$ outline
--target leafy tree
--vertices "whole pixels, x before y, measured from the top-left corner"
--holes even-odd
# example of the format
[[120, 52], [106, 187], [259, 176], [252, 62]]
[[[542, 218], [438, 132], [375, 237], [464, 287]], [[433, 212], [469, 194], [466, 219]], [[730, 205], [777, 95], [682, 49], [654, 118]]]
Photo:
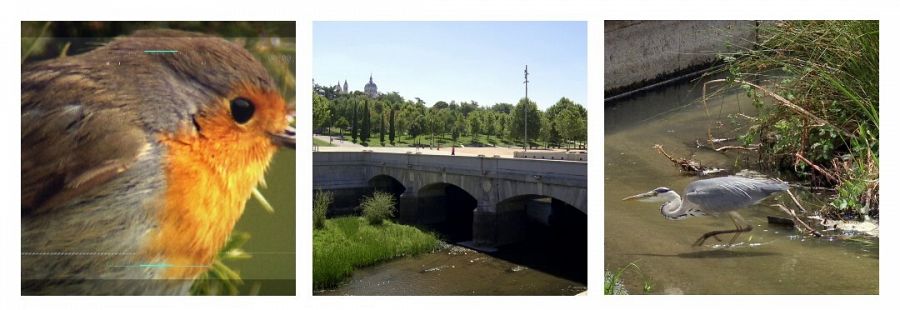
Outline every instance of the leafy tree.
[[466, 122], [468, 127], [468, 131], [470, 132], [473, 137], [473, 141], [478, 139], [478, 135], [482, 130], [482, 126], [483, 118], [482, 116], [483, 112], [479, 110], [476, 110], [469, 113], [466, 117]]
[[547, 115], [547, 113], [541, 113], [540, 122], [541, 120], [541, 128], [539, 136], [540, 140], [544, 141], [545, 147], [549, 148], [551, 143], [550, 141], [551, 135], [555, 130], [552, 122]]
[[481, 125], [481, 129], [484, 134], [487, 135], [487, 139], [490, 140], [492, 135], [496, 134], [496, 128], [494, 124], [497, 118], [496, 113], [490, 110], [485, 109], [480, 111], [479, 112], [480, 121]]
[[549, 108], [547, 109], [546, 113], [550, 122], [549, 124], [550, 128], [546, 139], [554, 145], [558, 146], [562, 142], [561, 140], [562, 138], [555, 124], [557, 120], [559, 113], [577, 105], [572, 101], [566, 97], [562, 97], [559, 101]]
[[403, 105], [399, 112], [397, 119], [397, 128], [399, 133], [401, 134], [405, 133], [409, 134], [411, 124], [415, 121], [415, 117], [417, 113], [415, 106], [412, 102], [407, 102], [409, 103]]
[[479, 110], [479, 107], [477, 102], [473, 100], [474, 101], [466, 102], [461, 102], [459, 106], [460, 110], [464, 117], [468, 117], [469, 113]]
[[330, 86], [322, 86], [318, 84], [315, 84], [313, 88], [314, 95], [318, 95], [326, 98], [327, 99], [331, 100], [337, 97], [337, 93], [335, 88]]
[[421, 114], [417, 113], [412, 115], [412, 121], [409, 125], [408, 130], [408, 134], [413, 140], [416, 145], [420, 144], [417, 138], [421, 135], [426, 132], [426, 123], [425, 116]]
[[513, 105], [508, 103], [497, 103], [491, 107], [491, 110], [504, 114], [511, 114], [511, 113], [513, 109]]
[[572, 141], [573, 143], [582, 139], [583, 137], [586, 138], [586, 118], [580, 113], [579, 109], [573, 106], [559, 113], [556, 124], [556, 129], [562, 136], [565, 141]]
[[323, 96], [313, 94], [313, 127], [320, 130], [320, 133], [327, 126], [331, 118], [331, 111], [329, 101]]
[[427, 125], [427, 129], [431, 136], [431, 144], [432, 148], [435, 144], [435, 134], [437, 134], [442, 126], [443, 125], [441, 121], [439, 110], [433, 107], [427, 110], [425, 118]]
[[496, 113], [495, 115], [496, 117], [494, 123], [494, 128], [496, 136], [509, 137], [509, 133], [510, 115], [503, 113]]
[[527, 123], [527, 138], [529, 141], [537, 137], [540, 132], [541, 127], [540, 112], [533, 101], [524, 99], [523, 97], [515, 107], [511, 115], [510, 133], [512, 138], [521, 140], [528, 144], [529, 142], [525, 140], [526, 121]]
[[432, 109], [438, 109], [438, 110], [442, 109], [449, 108], [449, 104], [447, 102], [441, 101], [437, 101], [432, 107]]
[[448, 113], [449, 117], [449, 121], [451, 137], [455, 145], [461, 135], [465, 134], [466, 128], [466, 124], [465, 119], [462, 114], [459, 110], [453, 110]]
[[340, 117], [333, 125], [339, 128], [340, 136], [343, 137], [343, 131], [349, 124], [346, 118], [342, 117]]
[[453, 130], [454, 120], [451, 110], [448, 105], [448, 108], [444, 109], [438, 110], [439, 123], [438, 130], [442, 138], [446, 139], [445, 134], [449, 133]]

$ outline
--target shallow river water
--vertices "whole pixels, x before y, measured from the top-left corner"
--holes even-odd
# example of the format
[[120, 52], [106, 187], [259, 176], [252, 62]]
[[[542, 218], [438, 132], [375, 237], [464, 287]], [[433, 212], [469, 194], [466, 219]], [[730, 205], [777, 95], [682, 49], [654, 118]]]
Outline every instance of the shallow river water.
[[659, 186], [666, 186], [680, 192], [697, 177], [682, 175], [674, 165], [651, 148], [656, 144], [662, 144], [668, 153], [677, 158], [694, 156], [705, 165], [729, 169], [751, 168], [755, 155], [744, 152], [719, 153], [709, 150], [698, 149], [696, 140], [704, 141], [709, 127], [717, 139], [738, 136], [742, 117], [732, 119], [726, 117], [740, 112], [752, 116], [756, 112], [746, 95], [731, 94], [711, 100], [708, 107], [710, 119], [699, 99], [701, 92], [700, 83], [683, 83], [606, 105], [605, 112], [605, 173], [604, 178], [605, 270], [616, 272], [634, 261], [641, 271], [630, 269], [623, 274], [624, 285], [631, 294], [642, 294], [644, 283], [650, 284], [650, 294], [878, 294], [878, 239], [868, 239], [864, 242], [846, 241], [836, 232], [828, 232], [824, 238], [808, 237], [794, 230], [767, 224], [766, 215], [784, 216], [782, 212], [768, 206], [786, 197], [773, 198], [740, 213], [755, 229], [739, 238], [738, 245], [731, 248], [716, 247], [712, 238], [702, 247], [692, 247], [692, 243], [702, 234], [708, 231], [734, 228], [728, 217], [701, 217], [678, 221], [665, 220], [659, 213], [659, 204], [621, 201], [623, 197], [647, 191]]
[[527, 246], [515, 249], [504, 249], [504, 254], [490, 255], [458, 246], [448, 246], [433, 253], [403, 258], [354, 271], [352, 277], [344, 284], [333, 290], [315, 292], [316, 295], [505, 295], [574, 295], [586, 290], [585, 282], [566, 275], [567, 270], [548, 270], [540, 266], [552, 262], [544, 260], [546, 253], [537, 253], [537, 255], [526, 255]]

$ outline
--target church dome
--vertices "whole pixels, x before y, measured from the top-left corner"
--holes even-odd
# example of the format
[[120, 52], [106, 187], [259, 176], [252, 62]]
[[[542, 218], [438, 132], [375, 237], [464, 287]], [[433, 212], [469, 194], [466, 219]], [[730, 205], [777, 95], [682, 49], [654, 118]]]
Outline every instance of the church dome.
[[364, 91], [369, 97], [373, 98], [377, 97], [377, 86], [373, 81], [372, 75], [370, 75], [370, 77], [369, 81], [364, 87]]

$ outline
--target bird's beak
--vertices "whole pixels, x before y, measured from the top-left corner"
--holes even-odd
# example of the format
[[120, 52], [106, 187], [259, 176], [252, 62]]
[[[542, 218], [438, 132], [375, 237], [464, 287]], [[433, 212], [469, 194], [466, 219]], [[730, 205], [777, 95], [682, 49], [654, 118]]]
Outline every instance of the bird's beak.
[[639, 194], [623, 198], [622, 201], [634, 200], [639, 199], [649, 198], [653, 197], [657, 195], [656, 191], [650, 191], [648, 192]]
[[295, 129], [293, 126], [293, 116], [288, 116], [289, 124], [282, 132], [271, 134], [270, 135], [274, 143], [279, 146], [288, 148], [295, 149], [296, 139]]
[[287, 147], [285, 148], [295, 149], [296, 138], [295, 137], [295, 131], [293, 127], [287, 127], [284, 131], [276, 134], [271, 134], [271, 138], [275, 144], [281, 147]]

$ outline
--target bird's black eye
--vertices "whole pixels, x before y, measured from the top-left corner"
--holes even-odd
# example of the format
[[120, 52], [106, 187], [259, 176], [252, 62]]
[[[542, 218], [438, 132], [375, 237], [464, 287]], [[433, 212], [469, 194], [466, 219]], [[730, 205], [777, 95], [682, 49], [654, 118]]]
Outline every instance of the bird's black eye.
[[244, 98], [240, 98], [233, 99], [230, 106], [233, 119], [239, 124], [243, 124], [250, 120], [254, 114], [255, 108], [252, 102]]
[[667, 188], [662, 187], [660, 188], [655, 189], [655, 193], [656, 192], [661, 194], [662, 193], [668, 192], [670, 190]]

